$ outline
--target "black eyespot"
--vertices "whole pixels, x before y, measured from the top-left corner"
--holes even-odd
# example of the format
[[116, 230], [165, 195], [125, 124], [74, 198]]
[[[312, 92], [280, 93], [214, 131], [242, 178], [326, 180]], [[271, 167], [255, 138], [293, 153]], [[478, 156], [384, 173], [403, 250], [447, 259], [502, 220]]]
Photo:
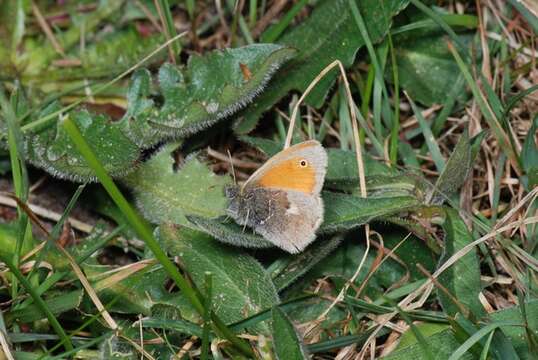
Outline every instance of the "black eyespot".
[[307, 162], [307, 161], [303, 159], [303, 160], [300, 161], [300, 166], [302, 167], [306, 167], [308, 163]]

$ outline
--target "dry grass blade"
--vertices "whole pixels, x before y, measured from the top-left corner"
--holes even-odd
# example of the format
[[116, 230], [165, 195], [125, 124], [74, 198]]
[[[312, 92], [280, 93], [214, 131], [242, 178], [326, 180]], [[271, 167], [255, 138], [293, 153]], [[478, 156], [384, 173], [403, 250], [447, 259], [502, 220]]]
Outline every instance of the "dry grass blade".
[[86, 291], [88, 295], [109, 327], [116, 332], [118, 329], [118, 325], [106, 309], [84, 274], [81, 269], [71, 255], [61, 246], [56, 246], [64, 255], [67, 259], [77, 277]]
[[[487, 234], [467, 245], [461, 249], [443, 263], [425, 283], [402, 300], [398, 304], [404, 311], [416, 308], [417, 304], [410, 306], [410, 303], [420, 295], [422, 294], [421, 301], [425, 301], [430, 292], [433, 287], [433, 280], [438, 278], [441, 273], [442, 273], [461, 258], [468, 253], [478, 245], [501, 234], [506, 231], [516, 228], [522, 225], [534, 224], [538, 223], [538, 216], [534, 216], [521, 221], [513, 222], [501, 227], [495, 228]], [[361, 354], [364, 354], [370, 341], [375, 338], [380, 329], [385, 326], [392, 318], [398, 314], [396, 311], [386, 315], [385, 319], [371, 335], [361, 351]], [[532, 202], [538, 195], [538, 188], [534, 188], [512, 211], [516, 211], [522, 207], [527, 203]], [[510, 218], [508, 213], [504, 218]]]

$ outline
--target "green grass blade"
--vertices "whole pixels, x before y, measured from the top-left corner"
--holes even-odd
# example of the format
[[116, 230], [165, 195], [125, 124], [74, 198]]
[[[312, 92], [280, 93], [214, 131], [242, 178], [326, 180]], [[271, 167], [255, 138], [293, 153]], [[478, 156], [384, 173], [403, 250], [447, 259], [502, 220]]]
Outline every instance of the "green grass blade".
[[503, 115], [503, 118], [507, 118], [508, 115], [510, 111], [519, 101], [534, 92], [538, 90], [538, 84], [535, 85], [530, 87], [518, 93], [509, 100], [505, 107]]
[[273, 345], [277, 359], [282, 360], [300, 360], [309, 358], [309, 357], [296, 330], [287, 315], [276, 305], [272, 310]]
[[[171, 39], [177, 36], [176, 30], [173, 19], [170, 9], [169, 0], [157, 0], [158, 4], [156, 4], [162, 12], [164, 25], [167, 40]], [[175, 57], [171, 61], [178, 57], [181, 51], [181, 45], [179, 41], [174, 41], [169, 45], [172, 50], [172, 56]]]
[[[445, 14], [443, 15], [439, 15], [440, 19], [445, 22], [449, 26], [455, 26], [464, 27], [470, 29], [475, 29], [478, 25], [478, 17], [476, 16], [465, 14]], [[426, 20], [421, 20], [395, 28], [391, 32], [391, 34], [394, 35], [410, 31], [421, 29], [434, 29], [440, 27], [437, 23], [431, 19], [424, 19]]]
[[453, 55], [457, 63], [459, 68], [471, 90], [480, 110], [500, 145], [500, 148], [506, 152], [516, 170], [520, 170], [521, 168], [520, 160], [512, 145], [512, 143], [502, 128], [498, 120], [483, 95], [477, 83], [473, 78], [470, 71], [457, 50], [449, 43], [449, 49]]
[[195, 4], [195, 0], [185, 0], [187, 11], [192, 22], [193, 19], [194, 21]]
[[492, 331], [488, 337], [488, 338], [485, 345], [484, 345], [480, 358], [480, 360], [487, 360], [491, 344], [493, 337], [495, 333]]
[[6, 265], [30, 295], [33, 299], [37, 306], [46, 316], [50, 324], [54, 330], [60, 338], [62, 343], [66, 350], [72, 350], [73, 346], [70, 339], [65, 332], [63, 328], [58, 321], [54, 315], [51, 310], [37, 292], [33, 286], [20, 271], [19, 268], [14, 265], [9, 258], [0, 254], [0, 260], [6, 264]]
[[485, 336], [494, 332], [498, 328], [502, 326], [522, 326], [518, 323], [504, 322], [499, 322], [497, 323], [489, 324], [477, 331], [470, 337], [450, 356], [449, 360], [457, 360], [461, 358], [470, 348], [478, 342]]
[[431, 154], [433, 160], [438, 171], [441, 172], [444, 168], [445, 164], [445, 160], [441, 153], [440, 149], [437, 142], [427, 122], [422, 115], [421, 111], [417, 107], [410, 97], [408, 97], [410, 104], [417, 119], [421, 129], [428, 148]]
[[449, 115], [451, 114], [457, 101], [457, 97], [461, 95], [461, 90], [464, 80], [463, 76], [459, 76], [457, 80], [453, 83], [455, 84], [447, 95], [446, 99], [443, 104], [443, 108], [442, 109], [433, 121], [432, 126], [432, 133], [436, 136], [438, 136], [444, 127]]
[[458, 36], [454, 31], [443, 19], [439, 14], [431, 9], [425, 5], [419, 0], [410, 0], [411, 3], [430, 18], [443, 29], [458, 46], [459, 48], [464, 49], [467, 47], [463, 44]]
[[[62, 125], [76, 147], [84, 157], [111, 198], [122, 212], [131, 226], [149, 248], [168, 274], [180, 289], [199, 314], [203, 316], [204, 312], [204, 308], [200, 299], [196, 292], [179, 272], [174, 264], [160, 247], [157, 241], [154, 237], [148, 223], [138, 214], [127, 201], [111, 178], [107, 173], [82, 135], [76, 124], [68, 116], [63, 119]], [[236, 337], [216, 315], [212, 312], [212, 319], [217, 328], [221, 331], [224, 336], [245, 353], [249, 355], [253, 353], [248, 344]]]
[[201, 359], [205, 360], [209, 359], [209, 351], [210, 339], [209, 334], [211, 317], [210, 316], [211, 309], [212, 303], [212, 272], [205, 272], [205, 310], [203, 319], [204, 319], [202, 338]]
[[[375, 80], [380, 87], [384, 98], [388, 101], [389, 97], [386, 85], [383, 79], [383, 67], [378, 59], [376, 52], [374, 48], [370, 37], [363, 18], [356, 4], [355, 0], [348, 0], [356, 23], [360, 33], [365, 43], [368, 53], [373, 64], [375, 69]], [[386, 122], [388, 127], [393, 126], [390, 111], [385, 115], [387, 115]]]
[[294, 4], [290, 10], [288, 10], [276, 24], [272, 26], [263, 33], [260, 38], [260, 42], [265, 43], [270, 43], [275, 42], [278, 38], [286, 29], [293, 20], [298, 13], [308, 4], [308, 0], [300, 0]]
[[391, 35], [389, 32], [388, 36], [389, 48], [393, 73], [394, 90], [393, 92], [394, 112], [393, 123], [391, 128], [390, 143], [389, 157], [392, 164], [397, 164], [398, 146], [399, 141], [400, 119], [400, 110], [399, 105], [400, 101], [399, 94], [399, 80], [397, 63]]
[[[29, 193], [28, 176], [23, 153], [24, 146], [20, 129], [16, 114], [17, 110], [16, 108], [18, 93], [16, 89], [12, 94], [12, 102], [10, 103], [7, 99], [2, 86], [0, 84], [0, 109], [1, 109], [8, 127], [8, 145], [12, 176], [15, 195], [21, 202], [26, 202]], [[13, 257], [13, 265], [18, 268], [21, 255], [24, 244], [31, 240], [31, 224], [29, 223], [27, 214], [18, 206], [18, 224], [19, 230], [17, 236], [17, 241]], [[11, 295], [13, 299], [17, 297], [18, 289], [17, 278], [12, 278], [11, 285]]]

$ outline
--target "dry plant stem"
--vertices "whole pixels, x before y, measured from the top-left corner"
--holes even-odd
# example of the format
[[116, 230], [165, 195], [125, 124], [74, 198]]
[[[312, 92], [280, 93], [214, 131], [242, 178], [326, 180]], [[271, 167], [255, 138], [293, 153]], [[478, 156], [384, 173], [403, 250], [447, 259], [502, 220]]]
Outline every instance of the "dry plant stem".
[[[55, 221], [59, 221], [61, 217], [61, 214], [54, 212], [40, 206], [32, 204], [27, 204], [30, 210], [37, 215], [45, 219]], [[91, 233], [93, 226], [90, 225], [76, 219], [69, 217], [67, 220], [71, 226], [75, 229], [85, 233]], [[13, 198], [6, 196], [0, 194], [0, 205], [8, 206], [13, 208], [17, 208], [17, 202]]]
[[419, 263], [416, 264], [416, 265], [419, 271], [432, 281], [433, 284], [440, 290], [447, 295], [450, 299], [458, 308], [461, 313], [467, 318], [468, 318], [470, 312], [469, 309], [465, 308], [466, 307], [453, 296], [447, 288], [438, 282], [436, 278], [433, 277], [431, 273], [427, 270]]
[[230, 156], [225, 155], [219, 152], [208, 147], [207, 150], [207, 154], [212, 157], [218, 160], [230, 163], [232, 166], [241, 168], [250, 169], [256, 169], [260, 167], [258, 163], [237, 159]]
[[[154, 3], [158, 13], [166, 39], [169, 41], [171, 37], [171, 35], [167, 26], [166, 27], [166, 22], [164, 14], [162, 9], [158, 0], [154, 0]], [[176, 62], [172, 45], [172, 42], [169, 42], [168, 47], [167, 45], [169, 56], [169, 60], [174, 64], [176, 64]]]
[[118, 336], [130, 343], [137, 351], [141, 353], [142, 357], [144, 358], [144, 357], [151, 360], [156, 360], [153, 356], [143, 349], [138, 343], [127, 337], [123, 335], [120, 335]]
[[[321, 71], [310, 84], [294, 106], [290, 120], [290, 123], [284, 147], [285, 149], [290, 146], [299, 107], [305, 98], [319, 81], [330, 71], [334, 68], [338, 67], [344, 83], [350, 115], [352, 122], [352, 126], [356, 155], [361, 197], [365, 198], [367, 197], [363, 159], [356, 116], [353, 106], [354, 104], [349, 84], [343, 65], [339, 60], [335, 60]], [[318, 318], [318, 320], [324, 319], [328, 313], [336, 304], [342, 300], [350, 285], [354, 283], [360, 272], [368, 255], [370, 247], [369, 230], [369, 224], [365, 224], [366, 245], [366, 249], [357, 269], [351, 278], [344, 286], [337, 297], [333, 302]]]
[[[97, 295], [95, 291], [91, 286], [84, 274], [76, 262], [68, 252], [57, 242], [53, 239], [56, 246], [59, 250], [67, 259], [73, 269], [74, 272], [85, 289], [88, 295], [99, 311], [102, 315], [105, 321], [112, 330], [117, 331], [119, 326], [117, 324], [105, 308]], [[24, 205], [23, 209], [27, 214], [32, 221], [49, 237], [50, 237], [50, 234], [37, 217], [27, 205], [18, 203], [20, 205]]]
[[228, 35], [229, 38], [230, 36], [230, 29], [226, 21], [222, 7], [222, 5], [221, 0], [215, 0], [215, 7], [216, 7], [220, 22], [222, 27], [224, 28]]
[[39, 25], [45, 34], [47, 38], [51, 43], [56, 52], [64, 57], [66, 56], [65, 52], [63, 48], [57, 40], [55, 36], [47, 22], [43, 16], [37, 5], [32, 1], [31, 5], [32, 7], [32, 11]]
[[156, 18], [153, 15], [146, 5], [145, 5], [139, 0], [135, 0], [134, 2], [136, 6], [140, 9], [152, 24], [158, 31], [158, 32], [163, 33], [163, 29], [160, 25]]
[[7, 340], [6, 335], [3, 331], [0, 331], [0, 343], [1, 347], [0, 352], [0, 356], [3, 355], [3, 359], [5, 356], [5, 359], [10, 360], [15, 360], [15, 359], [11, 351], [9, 344]]
[[259, 36], [282, 10], [289, 2], [286, 0], [276, 0], [271, 7], [267, 11], [259, 20], [256, 24], [255, 28], [252, 31], [252, 35], [255, 39]]
[[182, 347], [178, 353], [176, 354], [175, 359], [182, 359], [187, 355], [189, 351], [192, 347], [194, 343], [198, 338], [196, 336], [192, 336]]
[[[409, 304], [420, 294], [422, 294], [422, 298], [425, 302], [428, 288], [432, 289], [433, 284], [432, 279], [437, 279], [443, 272], [457, 261], [468, 253], [479, 244], [491, 239], [504, 232], [518, 227], [522, 225], [526, 225], [538, 223], [538, 216], [534, 216], [521, 221], [514, 222], [502, 227], [496, 227], [487, 234], [462, 248], [448, 259], [442, 266], [438, 268], [432, 276], [421, 286], [416, 290], [411, 293], [398, 303], [398, 306], [404, 310], [410, 310]], [[507, 214], [498, 222], [501, 224], [511, 218], [513, 212], [517, 211], [525, 204], [534, 201], [538, 194], [538, 188], [535, 188], [528, 194]], [[375, 338], [380, 329], [394, 317], [399, 313], [397, 312], [386, 314], [386, 317], [382, 324], [371, 334], [362, 349], [361, 353], [365, 352], [370, 341]]]
[[58, 249], [62, 252], [67, 259], [73, 269], [74, 272], [83, 286], [87, 293], [90, 298], [100, 313], [107, 324], [112, 330], [117, 331], [118, 329], [118, 325], [108, 312], [104, 306], [84, 274], [76, 262], [70, 254], [62, 247], [56, 244]]
[[484, 23], [484, 18], [482, 10], [482, 0], [476, 0], [476, 8], [478, 17], [479, 25], [480, 40], [481, 44], [482, 52], [482, 72], [485, 78], [491, 86], [493, 80], [491, 70], [490, 58], [489, 49], [486, 37], [486, 32], [487, 24]]

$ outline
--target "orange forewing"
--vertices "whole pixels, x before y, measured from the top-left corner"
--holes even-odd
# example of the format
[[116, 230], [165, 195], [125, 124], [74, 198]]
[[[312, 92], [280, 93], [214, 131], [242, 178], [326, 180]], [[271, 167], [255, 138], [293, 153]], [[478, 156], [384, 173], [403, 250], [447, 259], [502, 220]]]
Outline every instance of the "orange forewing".
[[312, 193], [316, 182], [315, 170], [310, 163], [304, 167], [300, 166], [301, 158], [291, 158], [274, 165], [268, 170], [258, 179], [257, 184], [262, 187], [275, 188], [290, 190], [294, 190], [306, 193]]

